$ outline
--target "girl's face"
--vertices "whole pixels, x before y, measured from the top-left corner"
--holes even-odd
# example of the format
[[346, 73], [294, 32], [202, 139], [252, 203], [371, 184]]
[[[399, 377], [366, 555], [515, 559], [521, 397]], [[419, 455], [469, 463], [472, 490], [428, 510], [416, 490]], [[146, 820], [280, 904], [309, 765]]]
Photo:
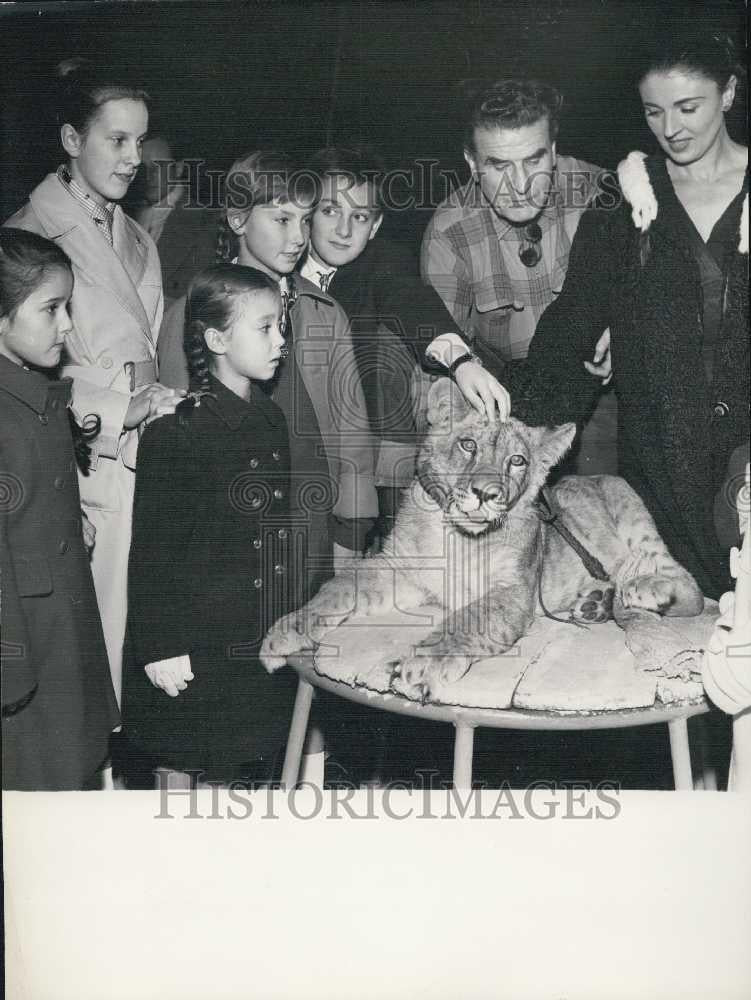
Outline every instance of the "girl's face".
[[67, 267], [54, 266], [45, 270], [43, 280], [20, 305], [12, 317], [4, 316], [0, 318], [0, 353], [16, 364], [45, 368], [55, 367], [60, 361], [65, 336], [73, 329], [68, 309], [73, 287], [73, 275]]
[[[280, 295], [271, 290], [261, 290], [244, 294], [238, 303], [236, 317], [229, 331], [218, 336], [221, 343], [220, 353], [215, 351], [215, 372], [218, 378], [239, 395], [244, 395], [240, 390], [246, 388], [248, 380], [267, 381], [274, 376], [280, 362], [284, 339], [280, 328], [282, 312]], [[212, 350], [218, 345], [209, 343]]]
[[651, 72], [642, 81], [639, 88], [646, 120], [662, 149], [676, 164], [687, 165], [700, 160], [714, 144], [724, 125], [724, 113], [732, 105], [735, 89], [735, 77], [731, 78], [723, 92], [715, 81], [699, 73], [678, 69], [666, 72]]
[[99, 205], [122, 199], [134, 179], [142, 157], [141, 149], [148, 127], [148, 111], [143, 101], [123, 98], [110, 100], [103, 103], [85, 133], [79, 133], [70, 125], [64, 125], [61, 131], [63, 145], [69, 157], [69, 169], [74, 180]]
[[293, 271], [308, 244], [313, 207], [312, 202], [298, 204], [291, 201], [278, 202], [262, 205], [256, 205], [244, 219], [234, 213], [230, 213], [230, 224], [240, 241], [238, 260], [240, 264], [258, 268], [277, 280]]

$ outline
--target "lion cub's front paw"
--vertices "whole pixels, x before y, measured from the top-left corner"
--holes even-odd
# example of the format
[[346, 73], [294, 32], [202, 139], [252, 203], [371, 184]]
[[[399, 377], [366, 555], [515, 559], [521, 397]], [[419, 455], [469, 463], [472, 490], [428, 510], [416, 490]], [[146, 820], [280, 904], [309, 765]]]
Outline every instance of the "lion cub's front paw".
[[604, 623], [613, 617], [613, 608], [614, 588], [604, 586], [596, 588], [587, 587], [579, 595], [571, 609], [570, 616], [573, 621], [590, 624]]
[[675, 581], [667, 577], [650, 574], [636, 577], [625, 584], [622, 589], [622, 602], [625, 608], [636, 608], [660, 613], [664, 613], [674, 602], [676, 598], [676, 588]]
[[293, 612], [276, 622], [264, 638], [259, 654], [259, 658], [266, 669], [271, 673], [285, 664], [289, 656], [307, 649], [314, 649], [315, 643], [305, 631], [304, 620], [297, 612]]
[[414, 700], [419, 700], [424, 704], [432, 699], [439, 683], [454, 683], [466, 675], [473, 660], [465, 655], [451, 655], [441, 656], [416, 654], [395, 665], [391, 677], [391, 686], [394, 691]]

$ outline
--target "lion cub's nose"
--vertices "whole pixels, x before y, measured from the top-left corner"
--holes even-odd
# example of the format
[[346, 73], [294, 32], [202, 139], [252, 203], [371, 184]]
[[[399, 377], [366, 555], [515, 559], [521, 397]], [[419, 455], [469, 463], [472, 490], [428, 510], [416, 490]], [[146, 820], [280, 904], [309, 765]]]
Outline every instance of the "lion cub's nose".
[[504, 498], [504, 490], [502, 482], [497, 475], [489, 474], [477, 474], [472, 477], [471, 484], [472, 492], [483, 502], [497, 501]]

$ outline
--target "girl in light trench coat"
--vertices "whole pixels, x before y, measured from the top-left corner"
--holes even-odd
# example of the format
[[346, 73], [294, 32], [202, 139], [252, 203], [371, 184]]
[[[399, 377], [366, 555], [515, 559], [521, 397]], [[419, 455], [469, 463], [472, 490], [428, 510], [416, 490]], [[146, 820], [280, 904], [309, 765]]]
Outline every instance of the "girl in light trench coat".
[[117, 206], [135, 176], [148, 123], [147, 94], [80, 65], [64, 78], [61, 88], [60, 135], [68, 162], [49, 175], [32, 191], [28, 202], [5, 224], [38, 233], [56, 242], [73, 261], [74, 288], [71, 306], [73, 329], [66, 339], [61, 375], [73, 378], [72, 408], [79, 423], [92, 413], [101, 419], [101, 432], [93, 443], [90, 475], [79, 480], [82, 505], [96, 532], [92, 569], [115, 693], [120, 701], [126, 613], [127, 574], [138, 433], [145, 421], [173, 410], [181, 396], [157, 383], [156, 341], [163, 309], [160, 267], [156, 247], [149, 235]]

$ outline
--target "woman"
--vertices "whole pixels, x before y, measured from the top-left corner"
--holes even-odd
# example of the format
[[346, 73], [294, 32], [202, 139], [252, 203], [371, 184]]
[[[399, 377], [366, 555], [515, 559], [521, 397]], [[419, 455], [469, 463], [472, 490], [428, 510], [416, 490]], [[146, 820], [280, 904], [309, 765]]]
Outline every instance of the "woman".
[[593, 208], [584, 217], [575, 238], [564, 290], [542, 317], [524, 370], [511, 386], [513, 414], [531, 423], [582, 421], [597, 384], [584, 366], [604, 328], [610, 327], [612, 363], [619, 403], [619, 470], [646, 503], [672, 553], [693, 574], [707, 596], [717, 598], [729, 585], [727, 554], [718, 540], [712, 506], [734, 450], [749, 437], [748, 250], [748, 184], [746, 148], [730, 139], [724, 119], [733, 102], [739, 74], [728, 39], [706, 35], [673, 37], [644, 61], [637, 80], [646, 119], [664, 154], [629, 160], [629, 169], [620, 175], [626, 200], [614, 210]]
[[5, 224], [51, 238], [72, 260], [75, 280], [71, 308], [75, 328], [67, 335], [61, 375], [73, 377], [72, 409], [80, 423], [91, 413], [101, 419], [101, 432], [94, 443], [90, 474], [79, 479], [82, 504], [96, 531], [92, 568], [113, 683], [119, 701], [121, 689], [122, 652], [126, 617], [126, 588], [138, 431], [147, 419], [173, 410], [181, 395], [157, 383], [155, 360], [157, 334], [162, 314], [161, 274], [155, 244], [145, 231], [121, 211], [117, 203], [125, 195], [141, 161], [141, 147], [148, 125], [147, 94], [127, 84], [113, 71], [81, 64], [73, 67], [61, 81], [59, 117], [61, 141], [67, 161], [32, 190], [28, 203]]

